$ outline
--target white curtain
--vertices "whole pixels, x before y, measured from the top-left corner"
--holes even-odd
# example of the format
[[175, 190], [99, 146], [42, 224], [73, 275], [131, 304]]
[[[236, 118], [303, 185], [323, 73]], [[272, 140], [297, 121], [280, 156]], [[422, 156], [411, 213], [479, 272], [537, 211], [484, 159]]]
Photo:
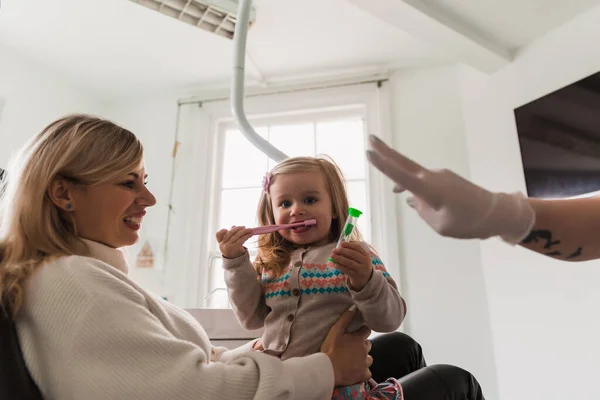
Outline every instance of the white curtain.
[[199, 103], [179, 105], [176, 139], [176, 150], [173, 164], [171, 198], [168, 214], [166, 250], [163, 255], [165, 268], [164, 275], [165, 282], [170, 291], [173, 302], [183, 307], [193, 307], [197, 305], [197, 293], [204, 291], [200, 281], [203, 277], [199, 276], [199, 263], [206, 259], [207, 233], [202, 230], [206, 225], [207, 212], [202, 212], [208, 205], [211, 170], [209, 163], [213, 140], [210, 117]]

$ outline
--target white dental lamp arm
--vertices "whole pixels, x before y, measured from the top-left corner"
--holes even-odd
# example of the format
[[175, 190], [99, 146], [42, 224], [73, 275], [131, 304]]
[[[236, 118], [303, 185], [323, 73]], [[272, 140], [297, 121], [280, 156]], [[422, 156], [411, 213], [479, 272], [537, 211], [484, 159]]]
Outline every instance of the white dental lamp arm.
[[231, 91], [232, 103], [232, 111], [239, 128], [243, 135], [256, 147], [276, 162], [282, 161], [288, 158], [285, 154], [259, 135], [251, 126], [244, 112], [243, 102], [244, 96], [244, 74], [245, 58], [247, 34], [252, 0], [240, 0], [238, 10], [238, 14], [234, 34], [234, 62], [232, 92]]

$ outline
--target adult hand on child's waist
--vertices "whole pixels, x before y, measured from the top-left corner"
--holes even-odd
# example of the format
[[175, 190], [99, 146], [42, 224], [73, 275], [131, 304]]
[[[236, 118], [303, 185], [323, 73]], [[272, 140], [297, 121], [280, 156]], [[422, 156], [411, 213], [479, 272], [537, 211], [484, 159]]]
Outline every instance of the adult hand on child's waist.
[[371, 332], [365, 325], [355, 333], [345, 333], [346, 329], [354, 318], [358, 308], [354, 305], [343, 313], [330, 329], [321, 347], [321, 351], [329, 356], [334, 370], [335, 386], [343, 386], [350, 385], [364, 381], [372, 377], [369, 369], [374, 359], [368, 354], [371, 349], [371, 343], [368, 339]]

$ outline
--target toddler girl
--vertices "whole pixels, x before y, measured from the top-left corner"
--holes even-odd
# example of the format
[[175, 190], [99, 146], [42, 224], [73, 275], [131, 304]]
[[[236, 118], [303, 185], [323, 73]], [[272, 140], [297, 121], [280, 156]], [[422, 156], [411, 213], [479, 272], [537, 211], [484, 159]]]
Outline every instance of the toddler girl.
[[[313, 219], [317, 221], [315, 225], [260, 235], [257, 259], [252, 263], [243, 244], [252, 236], [249, 229], [238, 227], [219, 231], [216, 235], [224, 261], [225, 279], [232, 308], [241, 324], [247, 329], [264, 328], [264, 334], [254, 347], [266, 353], [284, 359], [317, 353], [331, 326], [347, 308], [355, 304], [359, 311], [347, 330], [355, 331], [366, 325], [375, 332], [394, 332], [404, 319], [406, 307], [395, 283], [386, 270], [381, 260], [362, 240], [356, 227], [350, 241], [336, 249], [336, 244], [348, 214], [348, 200], [341, 172], [334, 162], [321, 158], [297, 157], [284, 160], [265, 176], [258, 211], [258, 218], [260, 226], [293, 223]], [[401, 387], [394, 378], [378, 385], [373, 381], [335, 389], [331, 399], [402, 399]]]

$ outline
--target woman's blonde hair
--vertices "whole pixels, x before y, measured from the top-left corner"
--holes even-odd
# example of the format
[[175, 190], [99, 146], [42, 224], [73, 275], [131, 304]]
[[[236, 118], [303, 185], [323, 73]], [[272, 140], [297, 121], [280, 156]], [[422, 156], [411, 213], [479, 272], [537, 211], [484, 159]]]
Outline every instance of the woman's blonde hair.
[[[329, 237], [330, 242], [337, 241], [348, 216], [348, 210], [349, 204], [343, 174], [335, 162], [327, 156], [319, 157], [296, 157], [287, 159], [275, 166], [266, 176], [267, 181], [259, 201], [257, 217], [259, 225], [263, 226], [275, 224], [275, 220], [269, 190], [269, 186], [277, 180], [277, 176], [288, 174], [313, 172], [322, 174], [332, 202], [332, 213], [335, 217], [332, 221]], [[269, 271], [275, 276], [279, 276], [290, 260], [291, 253], [297, 246], [283, 238], [278, 231], [260, 236], [258, 240], [258, 254], [254, 264], [258, 274], [264, 269]], [[350, 240], [361, 240], [359, 229], [355, 228]]]
[[52, 181], [58, 178], [83, 186], [111, 182], [124, 174], [139, 169], [143, 161], [143, 147], [135, 135], [111, 122], [94, 116], [78, 114], [63, 117], [52, 123], [27, 143], [8, 166], [4, 193], [0, 199], [0, 299], [6, 311], [15, 316], [23, 301], [23, 286], [25, 281], [40, 264], [55, 257], [85, 253], [87, 249], [78, 237], [76, 227], [69, 215], [54, 205], [47, 192]]

